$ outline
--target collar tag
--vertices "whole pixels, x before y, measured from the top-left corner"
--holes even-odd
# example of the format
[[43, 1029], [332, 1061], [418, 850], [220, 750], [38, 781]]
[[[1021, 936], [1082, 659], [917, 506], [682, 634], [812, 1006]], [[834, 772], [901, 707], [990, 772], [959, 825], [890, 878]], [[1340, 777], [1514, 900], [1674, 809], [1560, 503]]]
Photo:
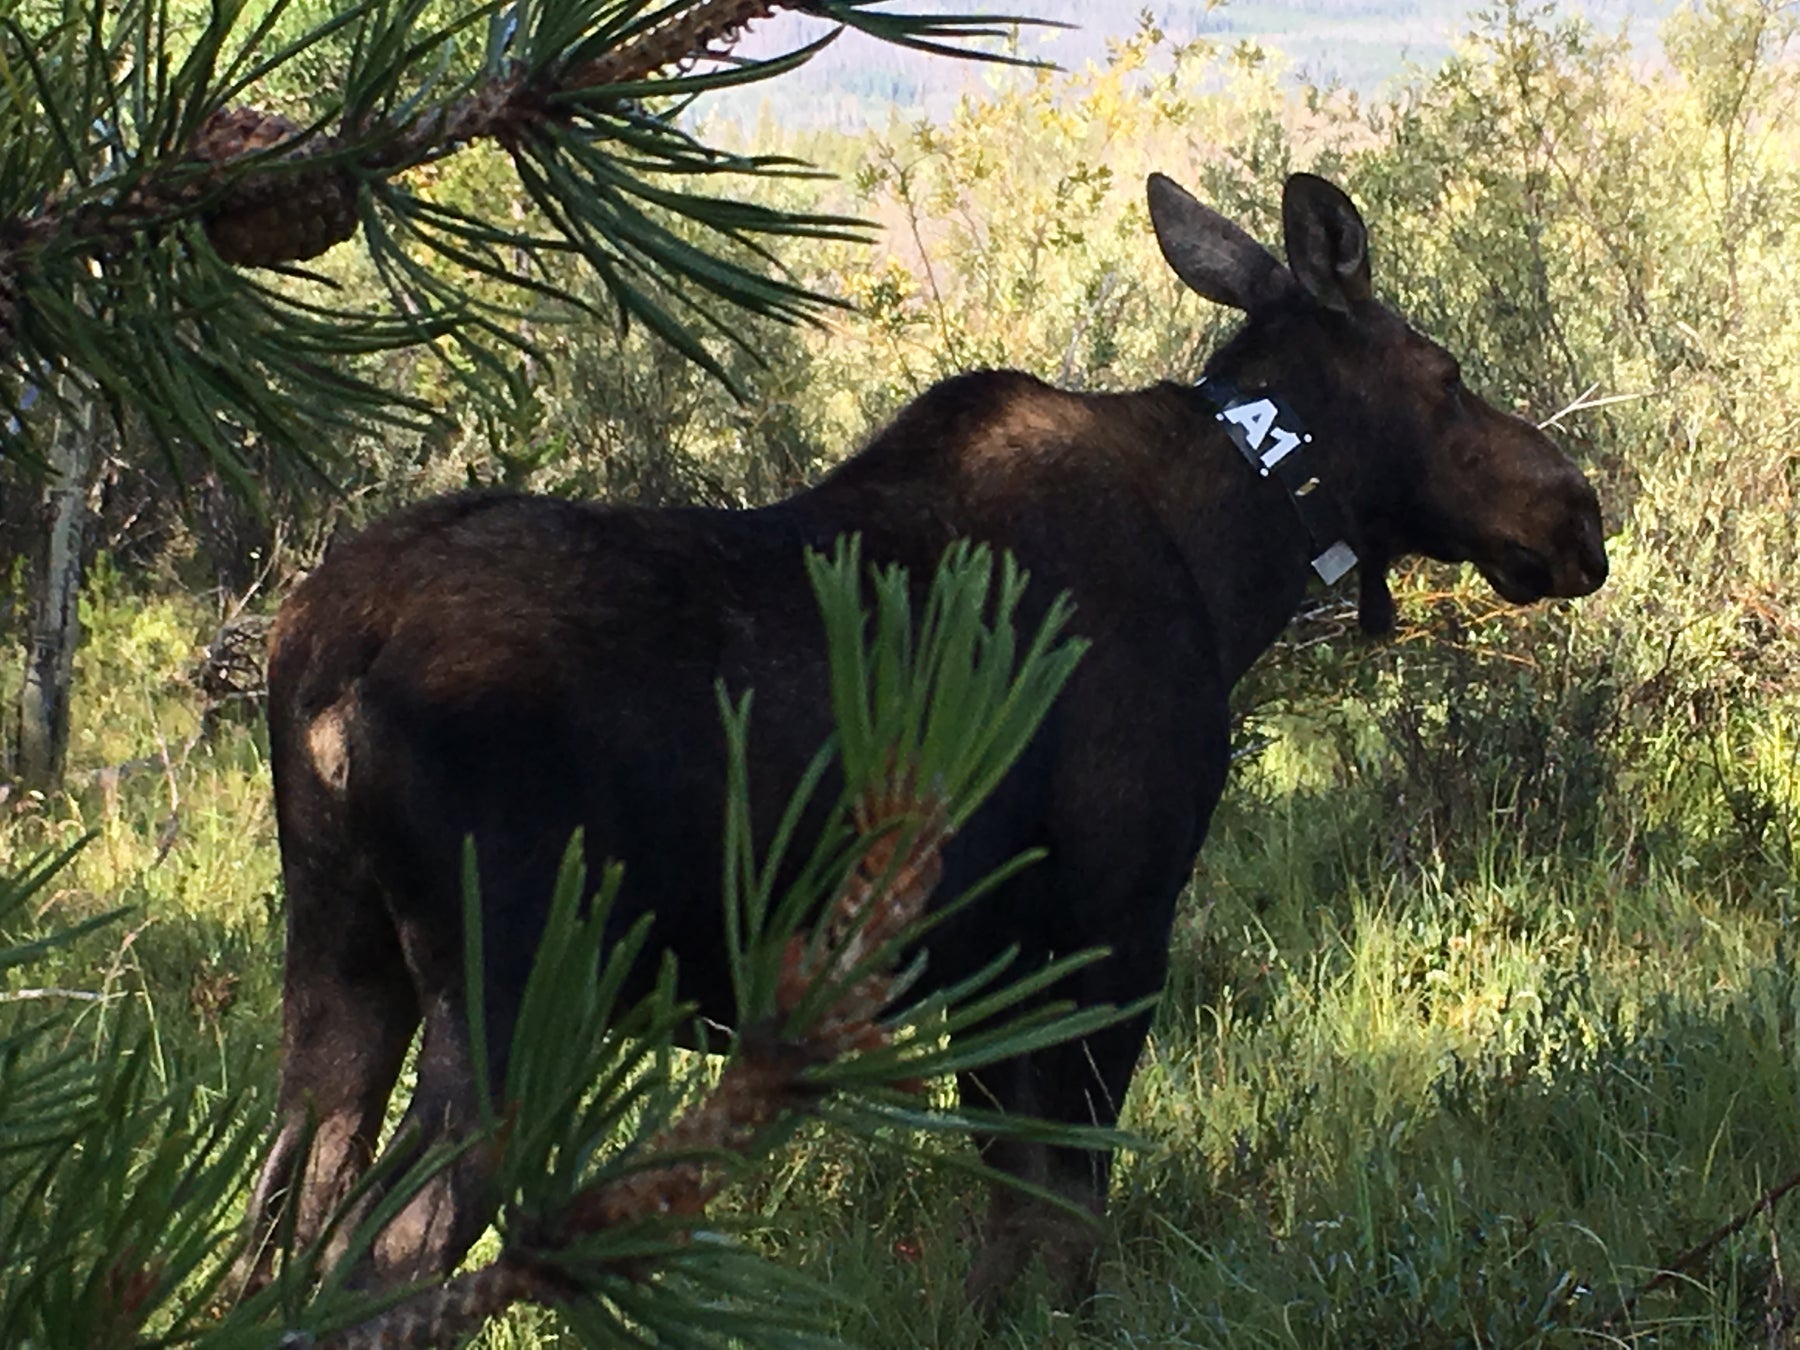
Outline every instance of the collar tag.
[[1271, 398], [1266, 396], [1252, 400], [1240, 400], [1222, 409], [1216, 415], [1240, 450], [1262, 476], [1267, 477], [1276, 464], [1312, 439], [1311, 434], [1290, 429], [1291, 417]]
[[1312, 559], [1312, 568], [1326, 585], [1334, 584], [1357, 565], [1357, 555], [1344, 540], [1340, 540]]
[[1273, 476], [1284, 487], [1309, 534], [1315, 554], [1310, 565], [1327, 585], [1334, 584], [1357, 565], [1357, 555], [1342, 535], [1342, 522], [1328, 491], [1321, 491], [1321, 481], [1306, 469], [1302, 452], [1314, 440], [1296, 415], [1273, 394], [1244, 395], [1221, 380], [1204, 379], [1197, 387], [1215, 406], [1214, 418], [1248, 463], [1264, 478]]

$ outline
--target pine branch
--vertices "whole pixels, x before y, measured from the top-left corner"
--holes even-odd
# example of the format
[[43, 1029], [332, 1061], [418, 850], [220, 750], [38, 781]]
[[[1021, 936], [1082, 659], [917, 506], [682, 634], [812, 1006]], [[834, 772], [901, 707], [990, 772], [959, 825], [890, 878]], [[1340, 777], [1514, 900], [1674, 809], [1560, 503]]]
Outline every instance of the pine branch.
[[[55, 198], [0, 230], [0, 338], [12, 334], [18, 275], [30, 265], [30, 253], [63, 236], [82, 240], [100, 257], [126, 247], [133, 232], [155, 229], [200, 209], [206, 235], [221, 259], [235, 266], [271, 267], [314, 259], [355, 234], [358, 184], [388, 179], [482, 141], [493, 141], [513, 153], [552, 124], [571, 125], [584, 109], [620, 103], [614, 89], [640, 83], [670, 68], [686, 69], [725, 57], [752, 24], [781, 10], [821, 12], [810, 0], [704, 0], [602, 55], [573, 66], [527, 72], [515, 69], [485, 79], [471, 92], [405, 123], [374, 122], [327, 135], [319, 127], [305, 128], [278, 114], [242, 105], [217, 109], [200, 124], [185, 150], [115, 200], [71, 205]], [[996, 30], [966, 29], [979, 36]]]
[[490, 81], [482, 89], [408, 126], [369, 161], [368, 168], [389, 173], [416, 166], [476, 140], [493, 139], [509, 149], [549, 120], [573, 117], [567, 107], [556, 108], [552, 97], [637, 83], [668, 68], [689, 66], [726, 55], [752, 23], [783, 8], [801, 10], [809, 7], [798, 0], [708, 0], [695, 9], [679, 14], [625, 45], [571, 69], [553, 81], [534, 81], [512, 76]]
[[[853, 809], [864, 849], [826, 911], [817, 942], [791, 937], [783, 953], [778, 984], [778, 1011], [792, 1015], [823, 983], [842, 986], [823, 1014], [790, 1038], [767, 1031], [745, 1033], [717, 1083], [698, 1106], [657, 1135], [645, 1150], [646, 1166], [579, 1191], [542, 1246], [545, 1256], [566, 1249], [582, 1237], [648, 1221], [671, 1225], [674, 1241], [696, 1228], [732, 1174], [731, 1161], [753, 1158], [766, 1131], [789, 1114], [807, 1109], [819, 1097], [808, 1073], [841, 1057], [887, 1045], [890, 1033], [878, 1021], [896, 991], [891, 968], [898, 939], [919, 922], [942, 873], [942, 850], [950, 836], [945, 804], [896, 776], [887, 791], [866, 793]], [[557, 1304], [571, 1294], [570, 1281], [527, 1253], [513, 1250], [487, 1266], [427, 1290], [322, 1344], [322, 1350], [407, 1350], [455, 1343], [515, 1303]], [[616, 1260], [616, 1273], [632, 1279], [643, 1259], [636, 1254]], [[892, 1085], [917, 1092], [923, 1085], [905, 1080]], [[873, 956], [882, 968], [861, 973]]]
[[457, 1344], [490, 1320], [521, 1303], [551, 1305], [558, 1301], [561, 1286], [534, 1270], [503, 1257], [487, 1266], [455, 1277], [436, 1288], [426, 1290], [369, 1321], [318, 1343], [318, 1350], [429, 1350]]
[[[860, 622], [864, 570], [853, 544], [812, 566], [845, 710], [861, 710], [875, 731], [811, 855], [796, 873], [782, 858], [836, 749], [829, 741], [793, 795], [787, 825], [759, 856], [748, 832], [748, 699], [722, 699], [728, 755], [727, 866], [749, 890], [727, 886], [727, 942], [751, 976], [737, 980], [740, 1038], [717, 1083], [690, 1107], [689, 1082], [669, 1053], [692, 1022], [667, 958], [650, 993], [626, 1000], [651, 940], [651, 916], [612, 923], [622, 870], [610, 866], [590, 888], [580, 832], [565, 851], [532, 971], [518, 1006], [502, 1111], [482, 1097], [482, 1133], [397, 1177], [398, 1163], [380, 1165], [347, 1197], [324, 1237], [298, 1251], [289, 1225], [273, 1237], [286, 1256], [274, 1281], [227, 1312], [217, 1307], [231, 1262], [219, 1245], [261, 1131], [244, 1100], [191, 1077], [161, 1088], [130, 1009], [90, 1048], [61, 1000], [0, 1002], [0, 1154], [8, 1250], [32, 1254], [13, 1282], [0, 1281], [0, 1323], [33, 1344], [99, 1346], [153, 1338], [158, 1344], [335, 1346], [345, 1350], [446, 1345], [521, 1302], [550, 1307], [591, 1342], [791, 1346], [810, 1318], [772, 1291], [819, 1291], [719, 1237], [721, 1191], [767, 1158], [802, 1117], [883, 1145], [922, 1128], [1024, 1135], [1084, 1148], [1120, 1143], [1111, 1133], [936, 1109], [914, 1097], [920, 1079], [997, 1062], [1142, 1012], [1051, 1003], [1054, 988], [1093, 955], [1062, 958], [1001, 986], [1005, 958], [913, 1002], [905, 999], [928, 928], [984, 888], [935, 904], [945, 845], [993, 770], [1014, 763], [1080, 653], [1053, 610], [1018, 652], [994, 627], [1010, 629], [1017, 570], [963, 544], [948, 551], [917, 629], [902, 573], [879, 572], [874, 624]], [[372, 1240], [444, 1168], [476, 1154], [496, 1169], [506, 1247], [499, 1261], [430, 1289], [377, 1295], [394, 1301], [379, 1312], [348, 1283]], [[4, 939], [74, 850], [0, 874], [0, 975], [118, 918], [107, 914], [31, 942]], [[468, 845], [464, 925], [470, 989], [482, 989], [479, 877]], [[478, 997], [469, 1006], [471, 1044], [487, 1045]], [[1001, 727], [997, 744], [964, 735], [967, 725]], [[349, 1250], [334, 1252], [339, 1222]]]
[[283, 116], [245, 106], [220, 108], [199, 126], [186, 149], [118, 198], [74, 205], [54, 199], [6, 228], [0, 250], [0, 334], [11, 335], [18, 275], [30, 266], [30, 253], [61, 237], [79, 239], [101, 258], [130, 246], [131, 236], [201, 211], [206, 235], [222, 260], [237, 266], [269, 267], [313, 259], [355, 235], [355, 198], [360, 181], [386, 179], [486, 139], [512, 149], [553, 121], [571, 122], [579, 103], [555, 98], [640, 81], [670, 67], [722, 56], [752, 22], [781, 8], [806, 9], [802, 3], [766, 3], [762, 0], [708, 0], [619, 48], [567, 71], [530, 77], [513, 72], [485, 79], [476, 90], [403, 125], [375, 123], [332, 134], [299, 126]]
[[[739, 314], [799, 323], [840, 302], [782, 277], [767, 238], [864, 239], [862, 222], [699, 194], [681, 185], [697, 176], [796, 174], [807, 167], [790, 159], [728, 154], [701, 143], [652, 105], [790, 73], [836, 35], [771, 60], [730, 61], [729, 51], [749, 25], [780, 10], [804, 11], [902, 45], [995, 35], [994, 19], [888, 14], [861, 0], [552, 0], [487, 0], [428, 31], [425, 0], [356, 0], [284, 46], [269, 38], [282, 3], [242, 35], [243, 3], [218, 3], [196, 36], [151, 0], [95, 1], [90, 21], [33, 32], [0, 17], [0, 57], [16, 75], [0, 92], [0, 416], [30, 436], [29, 400], [53, 377], [67, 372], [75, 396], [134, 413], [173, 465], [194, 444], [254, 502], [258, 492], [232, 432], [248, 428], [289, 462], [317, 470], [345, 428], [430, 422], [434, 408], [355, 372], [354, 361], [427, 343], [482, 402], [505, 408], [518, 396], [496, 347], [536, 354], [517, 310], [491, 293], [523, 296], [542, 313], [595, 313], [594, 301], [572, 289], [567, 261], [581, 262], [618, 310], [735, 390], [739, 388], [704, 336], [718, 334], [755, 353]], [[534, 229], [444, 207], [412, 188], [409, 172], [481, 142], [502, 148], [543, 224]], [[301, 55], [348, 37], [339, 111], [305, 126], [246, 100], [245, 92]], [[245, 268], [292, 268], [361, 233], [385, 294], [378, 304], [311, 299], [248, 278]], [[470, 33], [488, 26], [480, 52]]]

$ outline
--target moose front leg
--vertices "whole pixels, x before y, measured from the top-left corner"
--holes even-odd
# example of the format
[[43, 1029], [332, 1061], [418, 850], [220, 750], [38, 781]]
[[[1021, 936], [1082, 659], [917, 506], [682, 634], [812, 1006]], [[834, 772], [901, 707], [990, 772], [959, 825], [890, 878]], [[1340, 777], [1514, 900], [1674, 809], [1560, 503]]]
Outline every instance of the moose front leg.
[[[1090, 1297], [1095, 1290], [1112, 1158], [1108, 1151], [1062, 1147], [1002, 1136], [983, 1136], [976, 1141], [986, 1165], [1055, 1197], [1060, 1204], [1001, 1181], [994, 1182], [975, 1257], [965, 1288], [970, 1301], [984, 1316], [991, 1316], [1034, 1261], [1041, 1263], [1056, 1307], [1074, 1308]], [[1081, 1041], [1054, 1046], [961, 1079], [962, 1098], [965, 1104], [1063, 1123], [1112, 1127], [1150, 1024], [1147, 1011]]]

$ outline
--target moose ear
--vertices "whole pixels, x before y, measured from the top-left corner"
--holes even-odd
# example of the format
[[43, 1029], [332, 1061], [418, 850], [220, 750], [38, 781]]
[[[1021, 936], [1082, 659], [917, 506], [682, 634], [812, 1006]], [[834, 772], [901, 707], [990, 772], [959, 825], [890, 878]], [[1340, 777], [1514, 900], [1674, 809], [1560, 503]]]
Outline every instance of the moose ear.
[[1366, 226], [1349, 196], [1323, 178], [1300, 172], [1288, 178], [1283, 194], [1283, 223], [1289, 267], [1303, 289], [1323, 306], [1344, 311], [1372, 297]]
[[1202, 203], [1170, 179], [1154, 172], [1147, 181], [1147, 195], [1152, 222], [1164, 257], [1183, 282], [1203, 297], [1253, 314], [1293, 293], [1294, 278], [1272, 254], [1242, 229]]

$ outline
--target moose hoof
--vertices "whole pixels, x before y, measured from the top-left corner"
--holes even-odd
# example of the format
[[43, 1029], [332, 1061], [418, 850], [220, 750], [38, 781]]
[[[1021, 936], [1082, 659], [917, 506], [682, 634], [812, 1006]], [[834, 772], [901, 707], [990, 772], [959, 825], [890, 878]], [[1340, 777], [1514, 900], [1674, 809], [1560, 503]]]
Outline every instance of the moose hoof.
[[983, 1319], [991, 1321], [1010, 1299], [1034, 1264], [1041, 1268], [1047, 1297], [1057, 1309], [1074, 1310], [1095, 1293], [1101, 1233], [1097, 1219], [1008, 1191], [995, 1193], [979, 1250], [965, 1283], [965, 1293], [971, 1305]]

